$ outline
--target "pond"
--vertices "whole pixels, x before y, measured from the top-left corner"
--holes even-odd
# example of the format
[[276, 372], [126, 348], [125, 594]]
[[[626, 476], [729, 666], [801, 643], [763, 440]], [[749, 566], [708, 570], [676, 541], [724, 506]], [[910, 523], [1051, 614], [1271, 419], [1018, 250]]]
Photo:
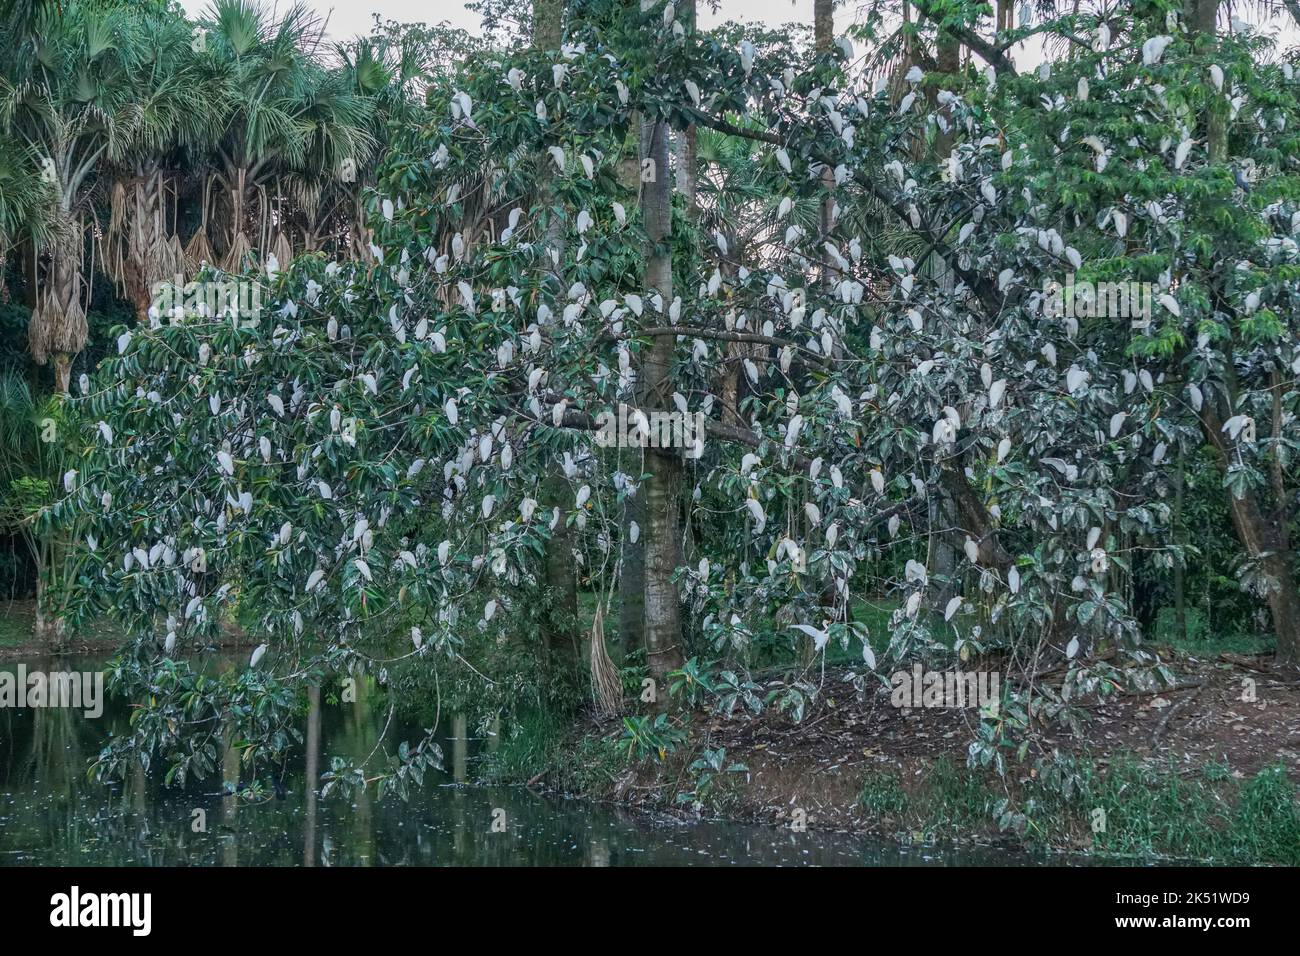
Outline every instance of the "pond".
[[[88, 779], [87, 768], [111, 729], [124, 730], [129, 708], [110, 698], [96, 720], [73, 708], [0, 707], [0, 865], [378, 866], [383, 865], [947, 865], [1024, 863], [1025, 856], [991, 848], [903, 848], [894, 842], [845, 834], [726, 823], [652, 820], [644, 815], [515, 788], [465, 786], [475, 756], [493, 742], [469, 739], [466, 720], [451, 718], [440, 730], [447, 772], [430, 775], [409, 800], [317, 794], [319, 774], [333, 756], [365, 757], [379, 746], [393, 751], [403, 739], [415, 740], [420, 731], [381, 735], [387, 714], [362, 682], [356, 703], [332, 703], [315, 698], [304, 726], [304, 742], [285, 764], [282, 795], [253, 802], [225, 792], [221, 773], [183, 787], [163, 787], [160, 774], [136, 774], [124, 785], [105, 786]], [[103, 660], [71, 659], [4, 662], [0, 671], [88, 671], [103, 666]]]

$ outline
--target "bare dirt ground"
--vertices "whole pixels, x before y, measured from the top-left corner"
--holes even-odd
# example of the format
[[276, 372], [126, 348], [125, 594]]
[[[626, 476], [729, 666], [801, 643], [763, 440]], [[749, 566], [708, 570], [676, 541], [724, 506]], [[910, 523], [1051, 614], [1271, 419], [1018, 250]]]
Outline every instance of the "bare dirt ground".
[[[810, 824], [838, 829], [871, 830], [877, 822], [859, 801], [863, 781], [874, 769], [897, 777], [905, 790], [918, 787], [946, 755], [953, 767], [964, 768], [979, 716], [974, 709], [898, 709], [891, 704], [888, 688], [857, 695], [836, 671], [827, 670], [820, 699], [799, 724], [771, 709], [758, 719], [697, 721], [693, 729], [711, 748], [726, 747], [726, 762], [739, 761], [750, 770], [735, 815], [780, 822], [794, 805], [808, 813]], [[1090, 758], [1102, 769], [1118, 754], [1127, 759], [1153, 759], [1182, 773], [1193, 773], [1211, 762], [1224, 765], [1232, 777], [1247, 778], [1267, 766], [1284, 763], [1292, 779], [1300, 783], [1300, 671], [1275, 671], [1270, 656], [1223, 655], [1215, 659], [1184, 657], [1169, 663], [1179, 680], [1175, 689], [1143, 694], [1116, 693], [1103, 701], [1085, 702], [1089, 718], [1078, 735], [1067, 730], [1049, 732], [1041, 741], [1046, 749]], [[617, 798], [637, 804], [652, 799], [654, 783], [644, 772], [628, 772], [615, 787]], [[681, 771], [677, 784], [689, 787], [690, 776]]]

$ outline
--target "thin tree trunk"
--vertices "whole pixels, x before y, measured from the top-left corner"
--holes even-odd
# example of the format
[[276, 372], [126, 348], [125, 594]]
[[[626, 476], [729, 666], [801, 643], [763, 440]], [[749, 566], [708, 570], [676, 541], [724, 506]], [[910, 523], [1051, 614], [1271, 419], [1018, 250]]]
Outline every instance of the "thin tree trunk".
[[[698, 173], [696, 124], [690, 122], [677, 136], [677, 153], [676, 184], [677, 190], [684, 198], [688, 215], [694, 218], [698, 212], [696, 197]], [[682, 0], [677, 5], [677, 18], [688, 35], [694, 31], [696, 18], [696, 7], [695, 0]]]
[[[814, 0], [814, 45], [818, 53], [823, 53], [829, 50], [833, 44], [834, 29], [833, 8], [835, 0]], [[821, 179], [823, 189], [827, 192], [819, 211], [819, 229], [823, 242], [828, 241], [834, 224], [834, 175], [830, 167], [822, 170]], [[831, 254], [827, 250], [822, 257], [822, 274], [824, 283], [828, 288], [835, 283], [838, 274]]]
[[304, 839], [304, 867], [315, 867], [316, 845], [317, 791], [318, 786], [321, 731], [321, 698], [319, 685], [313, 684], [308, 687], [309, 710], [306, 735], [305, 810], [303, 835]]
[[[576, 674], [581, 656], [577, 637], [578, 619], [577, 579], [569, 530], [561, 518], [545, 548], [545, 576], [548, 602], [544, 622], [545, 659], [552, 678]], [[543, 173], [538, 185], [540, 205], [548, 210], [544, 255], [558, 295], [565, 286], [561, 271], [565, 245], [563, 219], [552, 210], [550, 163], [543, 161]], [[564, 0], [534, 0], [533, 46], [542, 51], [555, 50], [561, 46], [563, 31]], [[566, 506], [570, 499], [569, 487], [558, 460], [553, 460], [543, 487], [543, 505], [550, 508]], [[560, 264], [550, 257], [553, 250]]]
[[53, 629], [50, 624], [45, 610], [46, 594], [46, 587], [45, 576], [42, 569], [38, 567], [35, 582], [35, 608], [34, 625], [35, 637], [37, 641], [43, 643], [47, 642], [52, 635]]
[[[1175, 634], [1179, 640], [1185, 642], [1188, 636], [1186, 610], [1185, 572], [1181, 558], [1174, 564], [1173, 582], [1175, 609]], [[1181, 464], [1175, 479], [1174, 527], [1175, 541], [1180, 540], [1185, 492], [1185, 472]]]
[[[646, 496], [645, 643], [649, 674], [662, 689], [666, 674], [682, 665], [680, 599], [673, 575], [677, 565], [682, 467], [679, 449], [647, 449], [646, 466], [650, 474], [644, 492]], [[664, 120], [649, 117], [642, 122], [642, 155], [653, 162], [651, 180], [643, 184], [642, 211], [646, 235], [645, 258], [645, 285], [657, 290], [667, 302], [673, 298], [671, 239], [671, 184], [668, 178], [669, 130]], [[670, 374], [675, 342], [673, 334], [656, 335], [644, 363], [641, 385], [644, 406], [650, 409], [672, 409], [669, 399], [672, 389]], [[667, 696], [661, 692], [658, 699], [663, 702]]]
[[[952, 495], [941, 485], [929, 499], [930, 548], [929, 567], [940, 585], [930, 592], [929, 605], [935, 610], [945, 609], [951, 598], [961, 591], [959, 576], [959, 556], [953, 530], [959, 523], [957, 506]], [[936, 53], [937, 73], [941, 76], [940, 85], [947, 86], [949, 82], [956, 82], [960, 69], [961, 45], [955, 41], [945, 40], [939, 43]], [[930, 257], [929, 265], [940, 287], [949, 293], [955, 288], [956, 276], [945, 259], [937, 254]], [[934, 140], [935, 154], [940, 163], [948, 158], [954, 146], [954, 133], [951, 127], [946, 132], [941, 130]], [[938, 85], [931, 85], [927, 94], [931, 102], [937, 105]], [[953, 121], [951, 108], [945, 108], [939, 112], [950, 125]]]
[[[577, 671], [579, 661], [577, 584], [570, 532], [562, 516], [545, 548], [545, 567], [547, 602], [544, 625], [545, 655], [552, 677], [571, 675]], [[557, 464], [551, 464], [552, 470], [544, 485], [544, 498], [551, 507], [562, 507], [569, 495], [569, 486]]]
[[[834, 0], [814, 0], [814, 48], [820, 55], [831, 50], [834, 39]], [[822, 170], [820, 177], [821, 185], [825, 194], [819, 209], [819, 231], [822, 243], [829, 243], [834, 226], [835, 184], [833, 171], [828, 167]], [[833, 574], [827, 576], [819, 596], [823, 616], [829, 621], [836, 617], [835, 605], [837, 598]], [[828, 290], [838, 282], [839, 274], [830, 251], [826, 249], [821, 256], [821, 275], [822, 283]], [[816, 643], [809, 639], [802, 646], [802, 660], [805, 666], [811, 666], [817, 657]], [[833, 357], [838, 358], [843, 353], [840, 344], [836, 339]], [[809, 494], [805, 490], [805, 504]]]
[[[625, 660], [630, 653], [645, 646], [645, 578], [646, 488], [641, 479], [643, 468], [642, 457], [637, 450], [628, 450], [630, 462], [627, 467], [638, 487], [634, 496], [625, 499], [620, 519], [621, 556], [618, 581], [619, 593], [619, 638]], [[637, 144], [637, 159], [634, 165], [632, 188], [641, 189], [641, 149], [640, 145], [642, 120], [639, 112], [633, 112], [632, 125]], [[632, 528], [635, 523], [637, 530], [637, 540], [632, 542]]]
[[[1251, 489], [1244, 489], [1239, 497], [1228, 494], [1229, 510], [1235, 530], [1247, 553], [1256, 562], [1268, 581], [1266, 600], [1270, 609], [1276, 641], [1276, 658], [1281, 663], [1300, 664], [1300, 585], [1293, 571], [1293, 554], [1284, 545], [1275, 523], [1267, 519], [1256, 495]], [[1232, 448], [1223, 432], [1223, 420], [1212, 399], [1207, 398], [1201, 412], [1202, 426], [1208, 440], [1218, 451], [1222, 467], [1226, 469], [1231, 460]]]
[[[1229, 509], [1235, 529], [1245, 549], [1269, 580], [1266, 599], [1270, 609], [1276, 641], [1276, 657], [1279, 662], [1300, 666], [1300, 585], [1294, 571], [1294, 556], [1287, 542], [1285, 500], [1276, 502], [1271, 519], [1267, 516], [1254, 491], [1247, 489], [1238, 498], [1229, 493]], [[1226, 468], [1233, 450], [1231, 441], [1223, 434], [1223, 420], [1215, 398], [1206, 398], [1201, 414], [1201, 421], [1207, 438], [1219, 453], [1222, 465]], [[1185, 0], [1184, 17], [1192, 33], [1213, 37], [1217, 32], [1217, 14], [1220, 0]], [[1207, 121], [1211, 160], [1218, 161], [1226, 155], [1227, 146], [1221, 111], [1211, 108]]]
[[[628, 466], [638, 474], [634, 476], [639, 486], [635, 495], [625, 498], [621, 515], [622, 551], [619, 572], [619, 639], [625, 660], [629, 654], [645, 645], [645, 534], [646, 516], [645, 512], [646, 488], [640, 483], [641, 455], [631, 450], [636, 466]], [[637, 541], [631, 541], [633, 524], [637, 531]]]

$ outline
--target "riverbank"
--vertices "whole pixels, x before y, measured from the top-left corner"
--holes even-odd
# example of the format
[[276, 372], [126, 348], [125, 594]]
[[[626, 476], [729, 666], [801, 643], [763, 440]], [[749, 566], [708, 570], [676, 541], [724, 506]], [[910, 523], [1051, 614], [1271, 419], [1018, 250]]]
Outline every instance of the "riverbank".
[[[67, 654], [71, 655], [112, 654], [124, 641], [124, 633], [107, 621], [83, 629], [58, 641], [37, 636], [35, 625], [35, 601], [29, 599], [0, 602], [0, 663]], [[234, 623], [222, 625], [220, 639], [214, 646], [226, 649], [252, 646], [254, 642]]]
[[57, 642], [37, 636], [35, 624], [35, 602], [31, 600], [0, 601], [0, 662], [50, 656], [55, 653], [83, 654], [111, 652], [120, 642], [121, 634], [110, 627], [97, 628]]
[[[1300, 752], [1300, 675], [1273, 670], [1270, 655], [1191, 653], [1167, 649], [1161, 653], [1178, 682], [1174, 688], [1145, 694], [1118, 694], [1079, 705], [1078, 726], [1046, 732], [1037, 742], [1042, 759], [995, 747], [987, 766], [968, 767], [969, 749], [981, 726], [975, 708], [895, 708], [888, 688], [853, 684], [849, 668], [831, 666], [806, 676], [818, 689], [799, 722], [772, 706], [757, 717], [722, 718], [702, 710], [666, 718], [658, 728], [648, 714], [603, 723], [586, 715], [575, 722], [545, 713], [520, 714], [490, 752], [479, 756], [483, 783], [522, 786], [659, 815], [867, 835], [904, 845], [992, 846], [1036, 853], [1091, 853], [1110, 859], [1163, 859], [1300, 865], [1300, 815], [1297, 810]], [[13, 602], [0, 609], [0, 661], [49, 656], [55, 649], [34, 639], [30, 603]], [[105, 627], [67, 642], [61, 653], [108, 654], [121, 636]], [[231, 647], [248, 641], [231, 627]]]
[[486, 772], [496, 782], [523, 783], [594, 800], [685, 816], [866, 833], [909, 842], [989, 843], [1039, 851], [1095, 853], [1104, 857], [1300, 865], [1300, 683], [1294, 674], [1273, 673], [1269, 658], [1225, 655], [1211, 659], [1186, 657], [1170, 662], [1179, 678], [1177, 689], [1145, 694], [1119, 694], [1083, 705], [1079, 727], [1046, 734], [1039, 742], [1048, 760], [1003, 750], [1004, 773], [989, 766], [968, 767], [968, 750], [979, 729], [974, 710], [894, 708], [887, 690], [857, 694], [842, 669], [827, 669], [817, 701], [798, 723], [770, 708], [761, 717], [726, 720], [700, 713], [667, 721], [657, 739], [669, 742], [664, 754], [628, 759], [629, 738], [653, 733], [643, 725], [585, 720], [568, 728], [544, 717], [525, 722], [506, 738]]

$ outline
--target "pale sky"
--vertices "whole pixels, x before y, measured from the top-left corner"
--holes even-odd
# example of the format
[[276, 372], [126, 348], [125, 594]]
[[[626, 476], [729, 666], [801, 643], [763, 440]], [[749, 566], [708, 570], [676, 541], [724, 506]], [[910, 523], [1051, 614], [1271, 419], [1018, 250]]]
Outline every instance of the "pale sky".
[[[329, 16], [328, 35], [335, 40], [347, 39], [359, 34], [369, 33], [374, 13], [399, 22], [422, 22], [433, 24], [445, 21], [474, 33], [480, 33], [478, 15], [467, 10], [460, 0], [309, 0], [311, 6], [321, 14]], [[792, 21], [812, 22], [813, 0], [722, 0], [719, 14], [710, 13], [705, 2], [700, 2], [700, 25], [707, 28], [728, 20], [759, 21], [774, 25]], [[209, 0], [181, 0], [182, 7], [191, 15], [201, 12], [209, 6]], [[279, 8], [288, 7], [287, 0], [281, 0]], [[837, 20], [847, 17], [847, 13], [840, 11]]]
[[[466, 9], [462, 0], [308, 0], [309, 4], [323, 16], [328, 16], [328, 40], [340, 41], [370, 32], [374, 13], [395, 21], [435, 24], [445, 21], [476, 34], [481, 32], [478, 15]], [[699, 22], [705, 29], [727, 20], [754, 21], [774, 25], [795, 21], [812, 23], [813, 0], [721, 0], [718, 13], [710, 13], [708, 0], [699, 0]], [[1281, 45], [1286, 46], [1300, 41], [1300, 34], [1287, 11], [1279, 10], [1274, 15], [1271, 24], [1280, 28]], [[1039, 61], [1041, 55], [1037, 41], [1032, 41], [1015, 60], [1022, 69]], [[839, 29], [850, 22], [856, 2], [837, 4], [836, 25]], [[208, 8], [210, 0], [180, 0], [182, 7], [192, 16]], [[1250, 9], [1244, 17], [1256, 24], [1268, 25], [1268, 20], [1256, 9]], [[262, 0], [268, 5], [282, 9], [289, 5], [289, 0]]]

